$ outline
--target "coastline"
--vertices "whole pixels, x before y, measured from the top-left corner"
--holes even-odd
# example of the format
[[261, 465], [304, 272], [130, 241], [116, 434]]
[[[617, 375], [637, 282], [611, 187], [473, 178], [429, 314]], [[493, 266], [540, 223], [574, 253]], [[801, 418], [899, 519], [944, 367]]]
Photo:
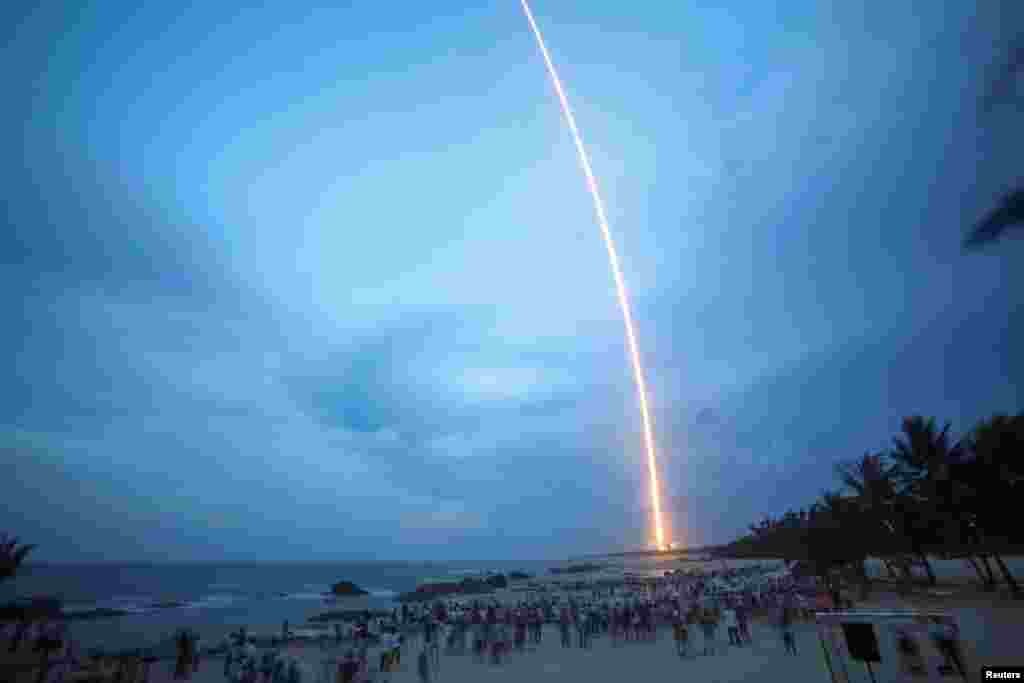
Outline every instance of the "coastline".
[[[178, 628], [188, 628], [198, 633], [204, 643], [217, 643], [227, 634], [245, 625], [252, 633], [279, 633], [285, 619], [295, 627], [316, 626], [310, 619], [331, 610], [399, 610], [398, 590], [376, 588], [374, 595], [325, 599], [315, 585], [305, 585], [300, 591], [269, 593], [260, 596], [220, 600], [178, 600], [150, 601], [148, 610], [123, 610], [107, 616], [97, 612], [92, 619], [80, 618], [69, 620], [70, 631], [85, 649], [100, 648], [107, 651], [152, 647], [166, 642]], [[551, 574], [549, 569], [568, 566], [571, 562], [549, 563], [531, 569], [546, 569], [527, 580], [512, 581], [508, 588], [476, 596], [484, 599], [521, 600], [537, 593], [533, 587], [542, 586], [544, 590], [560, 590], [573, 584], [600, 581], [618, 582], [629, 576], [640, 578], [661, 576], [669, 570], [717, 570], [723, 567], [737, 568], [754, 565], [781, 565], [781, 560], [717, 558], [712, 560], [694, 559], [683, 553], [634, 556], [589, 556], [583, 563], [603, 565], [599, 571]], [[934, 560], [940, 585], [936, 589], [969, 587], [976, 582], [968, 565], [960, 561]], [[466, 568], [461, 564], [447, 566], [435, 564], [409, 565], [422, 572], [422, 578], [436, 576], [448, 568], [453, 579], [484, 570]], [[869, 574], [879, 590], [888, 590], [881, 562], [868, 561]], [[1024, 558], [1007, 558], [1008, 564], [1016, 571], [1024, 571]], [[229, 581], [212, 586], [220, 590], [230, 590]], [[417, 579], [411, 575], [401, 588], [409, 588]], [[288, 572], [287, 562], [277, 565], [281, 572]], [[508, 567], [530, 565], [525, 563], [508, 563]], [[349, 576], [334, 576], [335, 580], [349, 580]], [[117, 609], [108, 605], [94, 609]]]

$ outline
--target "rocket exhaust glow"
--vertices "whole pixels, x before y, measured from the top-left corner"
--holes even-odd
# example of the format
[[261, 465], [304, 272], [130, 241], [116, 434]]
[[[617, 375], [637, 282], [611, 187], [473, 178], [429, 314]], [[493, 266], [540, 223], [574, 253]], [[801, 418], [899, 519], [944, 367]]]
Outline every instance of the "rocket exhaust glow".
[[587, 152], [563, 87], [527, 0], [519, 0], [537, 42], [559, 101], [564, 118], [574, 140], [580, 164], [586, 180], [606, 248], [615, 284], [618, 301], [624, 321], [630, 359], [640, 405], [649, 480], [655, 542], [659, 549], [666, 548], [664, 527], [662, 517], [653, 428], [649, 412], [645, 379], [625, 282], [603, 203]]

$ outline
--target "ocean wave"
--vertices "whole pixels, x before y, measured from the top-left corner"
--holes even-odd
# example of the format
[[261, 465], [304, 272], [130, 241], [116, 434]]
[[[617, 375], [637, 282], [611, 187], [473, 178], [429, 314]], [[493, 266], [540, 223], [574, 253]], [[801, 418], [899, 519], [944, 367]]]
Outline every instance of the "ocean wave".
[[65, 605], [61, 607], [61, 612], [66, 615], [85, 614], [105, 610], [111, 610], [122, 613], [133, 614], [143, 614], [156, 610], [151, 605], [144, 602], [140, 603], [110, 600], [91, 603], [77, 603]]
[[483, 574], [486, 573], [480, 570], [472, 569], [451, 569], [446, 573], [450, 575], [461, 576], [470, 576]]
[[127, 595], [125, 596], [115, 596], [107, 600], [99, 601], [92, 605], [92, 609], [113, 609], [135, 614], [143, 614], [156, 610], [155, 604], [159, 602], [159, 599], [148, 595]]
[[296, 600], [322, 600], [326, 597], [329, 597], [329, 594], [320, 592], [313, 593], [311, 592], [298, 592], [294, 593], [290, 593], [283, 595], [283, 599]]
[[69, 615], [92, 612], [100, 608], [100, 606], [96, 603], [78, 603], [74, 604], [66, 604], [61, 607], [61, 612], [64, 614]]
[[151, 604], [158, 601], [158, 598], [148, 595], [117, 595], [101, 602], [112, 604], [120, 604], [131, 605], [129, 604], [146, 605]]
[[367, 590], [372, 597], [383, 598], [393, 598], [398, 595], [397, 591], [385, 589], [376, 589], [372, 588]]
[[208, 609], [225, 608], [237, 601], [237, 597], [225, 594], [212, 594], [200, 598], [196, 600], [189, 601], [184, 604], [184, 609]]

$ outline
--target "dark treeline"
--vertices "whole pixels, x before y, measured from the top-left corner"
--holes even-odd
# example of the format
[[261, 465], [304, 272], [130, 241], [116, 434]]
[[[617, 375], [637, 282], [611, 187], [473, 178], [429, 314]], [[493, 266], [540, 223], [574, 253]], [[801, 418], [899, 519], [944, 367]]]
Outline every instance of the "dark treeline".
[[723, 549], [731, 557], [772, 557], [800, 563], [834, 590], [844, 576], [858, 580], [866, 593], [869, 584], [865, 564], [867, 557], [880, 558], [892, 579], [913, 581], [913, 568], [922, 568], [932, 586], [937, 581], [928, 556], [968, 561], [984, 585], [992, 590], [1001, 576], [1017, 597], [1021, 589], [1001, 556], [1024, 552], [1024, 531], [1018, 506], [1024, 498], [1024, 414], [1013, 416], [998, 415], [979, 424], [957, 443], [950, 437], [948, 424], [939, 431], [933, 418], [906, 417], [891, 449], [835, 465], [841, 487], [824, 493], [810, 505], [752, 525], [749, 533]]

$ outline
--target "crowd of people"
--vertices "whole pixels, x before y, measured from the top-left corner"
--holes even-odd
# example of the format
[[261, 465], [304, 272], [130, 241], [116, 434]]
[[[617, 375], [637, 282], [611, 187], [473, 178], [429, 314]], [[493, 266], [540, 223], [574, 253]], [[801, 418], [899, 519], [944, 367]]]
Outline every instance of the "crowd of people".
[[[507, 658], [537, 649], [554, 632], [561, 648], [592, 649], [596, 638], [605, 638], [612, 648], [657, 641], [660, 631], [669, 628], [676, 652], [682, 659], [717, 654], [730, 647], [745, 647], [752, 642], [750, 623], [755, 618], [775, 624], [786, 653], [796, 655], [795, 623], [810, 616], [811, 610], [829, 606], [808, 600], [815, 587], [797, 584], [791, 577], [747, 582], [742, 572], [673, 575], [651, 579], [591, 585], [588, 590], [553, 590], [532, 593], [514, 604], [502, 604], [488, 595], [403, 605], [387, 614], [366, 612], [353, 622], [333, 625], [322, 641], [323, 654], [318, 668], [309, 665], [310, 657], [288, 648], [293, 633], [286, 622], [270, 647], [257, 648], [244, 628], [225, 639], [218, 650], [224, 653], [223, 674], [228, 683], [388, 683], [393, 672], [403, 667], [403, 650], [411, 654], [411, 665], [422, 683], [430, 683], [439, 677], [443, 656], [467, 655], [477, 663], [500, 667]], [[59, 622], [46, 627], [7, 626], [3, 632], [5, 649], [55, 650], [53, 643], [69, 644]], [[173, 669], [173, 679], [190, 679], [199, 669], [202, 646], [195, 632], [181, 629], [174, 637], [177, 652]], [[49, 660], [56, 666], [66, 658], [55, 656]]]
[[533, 650], [543, 642], [547, 626], [553, 626], [562, 648], [591, 649], [596, 637], [606, 637], [612, 647], [655, 642], [662, 627], [670, 627], [676, 653], [682, 658], [715, 655], [730, 647], [743, 647], [752, 643], [751, 620], [765, 618], [776, 627], [786, 654], [796, 655], [795, 623], [810, 618], [812, 605], [806, 594], [814, 589], [787, 577], [744, 584], [742, 572], [723, 571], [700, 575], [674, 575], [652, 580], [591, 587], [590, 591], [539, 594], [511, 605], [492, 599], [455, 599], [427, 604], [406, 604], [387, 615], [365, 614], [353, 623], [335, 626], [334, 639], [345, 651], [327, 649], [319, 672], [304, 671], [301, 661], [272, 648], [261, 653], [246, 643], [244, 631], [227, 654], [224, 674], [231, 683], [301, 683], [314, 676], [327, 683], [387, 682], [402, 665], [403, 650], [412, 650], [414, 668], [421, 683], [430, 683], [439, 676], [443, 655], [468, 655], [481, 664], [501, 666], [506, 658]]
[[309, 671], [303, 659], [289, 654], [283, 647], [287, 642], [286, 638], [279, 639], [270, 648], [258, 649], [249, 638], [246, 629], [242, 629], [226, 638], [222, 646], [225, 651], [223, 671], [226, 680], [232, 683], [310, 683], [314, 680], [313, 672]]
[[[440, 655], [471, 655], [477, 662], [499, 667], [507, 656], [526, 652], [544, 641], [545, 625], [554, 625], [562, 648], [591, 649], [595, 637], [606, 636], [613, 648], [636, 642], [655, 642], [660, 628], [670, 625], [677, 654], [684, 658], [698, 656], [693, 633], [699, 628], [702, 635], [700, 655], [713, 655], [728, 647], [742, 647], [752, 642], [750, 623], [755, 615], [776, 625], [786, 654], [796, 655], [795, 623], [811, 618], [812, 604], [807, 594], [815, 589], [810, 585], [800, 585], [789, 577], [760, 582], [756, 587], [742, 587], [721, 591], [721, 583], [743, 579], [738, 573], [727, 571], [695, 576], [677, 575], [631, 585], [593, 587], [588, 593], [544, 594], [510, 605], [484, 599], [438, 601], [431, 605], [406, 605], [392, 613], [391, 618], [378, 617], [375, 628], [386, 640], [379, 671], [385, 675], [400, 659], [403, 644], [418, 647], [417, 672], [421, 681], [429, 683], [440, 668]], [[719, 636], [723, 626], [728, 644]]]

